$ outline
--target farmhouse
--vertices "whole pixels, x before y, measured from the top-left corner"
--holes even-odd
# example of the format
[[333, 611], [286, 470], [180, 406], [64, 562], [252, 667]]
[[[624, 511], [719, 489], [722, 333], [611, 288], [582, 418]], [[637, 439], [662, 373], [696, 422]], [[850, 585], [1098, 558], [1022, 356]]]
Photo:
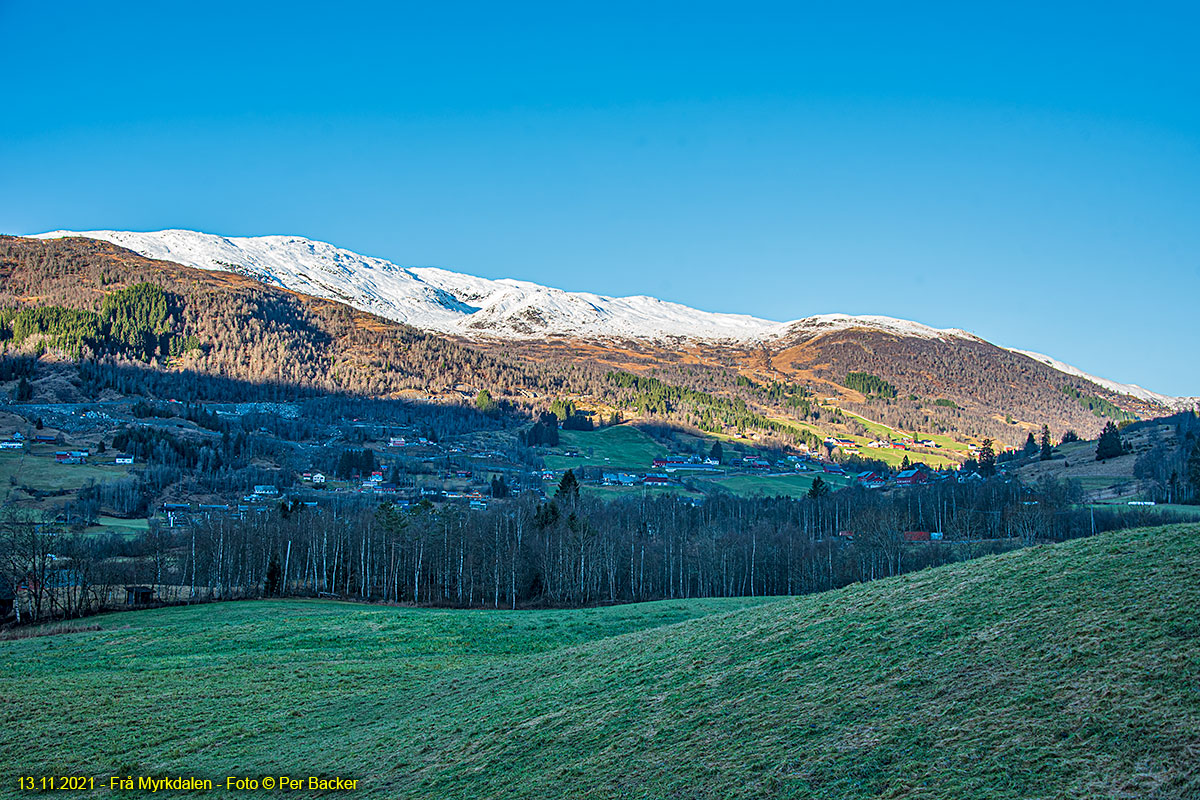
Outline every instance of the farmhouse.
[[886, 479], [880, 473], [873, 471], [860, 472], [856, 477], [856, 482], [860, 485], [866, 488], [880, 488], [886, 485]]
[[620, 472], [604, 472], [602, 475], [602, 484], [608, 485], [632, 486], [637, 484], [640, 479], [636, 476], [628, 473]]
[[316, 485], [318, 484], [322, 485], [326, 483], [326, 476], [321, 473], [313, 473], [311, 477], [312, 483]]
[[4, 441], [0, 443], [0, 449], [13, 450], [18, 450], [23, 449], [23, 443], [19, 441]]
[[278, 488], [273, 485], [255, 485], [253, 491], [254, 494], [260, 496], [278, 496], [279, 492]]
[[659, 474], [648, 474], [643, 480], [644, 485], [666, 485], [670, 483], [668, 476]]
[[923, 485], [929, 482], [929, 474], [921, 468], [913, 468], [902, 472], [897, 476], [896, 481], [897, 485], [902, 486], [910, 486]]
[[667, 468], [672, 469], [684, 466], [689, 462], [680, 457], [665, 457], [663, 458], [655, 458], [651, 465], [656, 468]]
[[115, 458], [115, 463], [118, 465], [132, 465], [134, 461], [133, 456], [128, 454], [118, 454]]

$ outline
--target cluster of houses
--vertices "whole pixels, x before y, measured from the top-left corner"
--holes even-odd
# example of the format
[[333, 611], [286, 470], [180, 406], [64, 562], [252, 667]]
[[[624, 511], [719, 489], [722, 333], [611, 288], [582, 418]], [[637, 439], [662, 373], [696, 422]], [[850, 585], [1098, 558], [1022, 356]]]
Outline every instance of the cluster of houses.
[[941, 444], [931, 439], [916, 439], [909, 437], [902, 437], [900, 441], [880, 440], [869, 442], [864, 446], [869, 448], [880, 449], [908, 450], [911, 446], [938, 449], [942, 448]]
[[686, 458], [679, 456], [669, 456], [653, 459], [652, 466], [657, 469], [661, 469], [667, 472], [680, 471], [713, 471], [719, 466], [720, 462], [712, 458], [701, 458], [697, 456]]
[[672, 480], [668, 475], [661, 473], [650, 473], [643, 475], [626, 472], [609, 472], [602, 472], [601, 481], [604, 486], [665, 486], [671, 484]]
[[77, 450], [57, 451], [55, 454], [55, 462], [61, 464], [84, 464], [90, 455], [90, 450], [84, 450]]
[[976, 472], [967, 473], [960, 471], [956, 473], [935, 471], [922, 464], [918, 464], [898, 473], [891, 479], [886, 475], [877, 471], [862, 471], [855, 476], [855, 482], [860, 486], [870, 489], [877, 489], [893, 485], [900, 487], [922, 486], [945, 480], [955, 480], [960, 483], [982, 482], [984, 479]]
[[[56, 450], [54, 455], [55, 463], [69, 465], [85, 464], [92, 453], [86, 449]], [[0, 442], [0, 450], [23, 451], [26, 445], [26, 438], [21, 432], [17, 431], [6, 439]], [[59, 444], [59, 437], [54, 434], [35, 434], [32, 440], [34, 444]], [[132, 465], [135, 459], [131, 454], [115, 454], [114, 461], [115, 465]]]

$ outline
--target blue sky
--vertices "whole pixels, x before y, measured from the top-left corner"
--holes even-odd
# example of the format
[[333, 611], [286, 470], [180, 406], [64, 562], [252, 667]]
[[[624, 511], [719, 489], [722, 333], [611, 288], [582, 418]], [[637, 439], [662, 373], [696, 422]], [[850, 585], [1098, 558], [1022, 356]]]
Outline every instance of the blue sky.
[[999, 344], [1043, 351], [1097, 374], [1176, 394], [1200, 394], [1194, 315], [1200, 295], [1200, 64], [1193, 38], [1200, 16], [1194, 4], [950, 4], [939, 6], [847, 4], [487, 4], [47, 3], [0, 1], [0, 231], [190, 228], [229, 235], [299, 234], [410, 265], [430, 265], [613, 295], [650, 294], [710, 310], [736, 311], [781, 320], [828, 312], [884, 314], [970, 330]]

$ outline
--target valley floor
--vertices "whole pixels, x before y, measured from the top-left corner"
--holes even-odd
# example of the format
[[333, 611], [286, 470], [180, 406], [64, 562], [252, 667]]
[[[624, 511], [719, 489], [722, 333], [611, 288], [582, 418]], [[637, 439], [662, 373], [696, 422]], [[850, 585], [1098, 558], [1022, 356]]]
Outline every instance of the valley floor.
[[[346, 797], [535, 798], [804, 798], [1196, 798], [1200, 784], [1200, 524], [1138, 530], [1009, 553], [808, 597], [671, 601], [577, 611], [449, 611], [362, 606], [318, 601], [243, 602], [127, 613], [96, 618], [101, 630], [0, 642], [0, 776], [11, 787], [19, 775], [163, 776], [330, 775], [361, 780]], [[105, 789], [95, 797], [144, 797]]]

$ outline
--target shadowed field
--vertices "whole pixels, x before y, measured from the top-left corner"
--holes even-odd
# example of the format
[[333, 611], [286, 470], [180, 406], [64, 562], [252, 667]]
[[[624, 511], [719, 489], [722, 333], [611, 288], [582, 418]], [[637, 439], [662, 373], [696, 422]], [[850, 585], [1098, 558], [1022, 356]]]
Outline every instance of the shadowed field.
[[416, 610], [308, 601], [249, 602], [129, 613], [97, 618], [102, 630], [0, 642], [0, 767], [6, 781], [19, 774], [328, 774], [361, 778], [359, 797], [914, 798], [1195, 798], [1200, 790], [1200, 524], [1127, 532], [1010, 553], [809, 597], [719, 601], [674, 601], [579, 611], [504, 612]]

